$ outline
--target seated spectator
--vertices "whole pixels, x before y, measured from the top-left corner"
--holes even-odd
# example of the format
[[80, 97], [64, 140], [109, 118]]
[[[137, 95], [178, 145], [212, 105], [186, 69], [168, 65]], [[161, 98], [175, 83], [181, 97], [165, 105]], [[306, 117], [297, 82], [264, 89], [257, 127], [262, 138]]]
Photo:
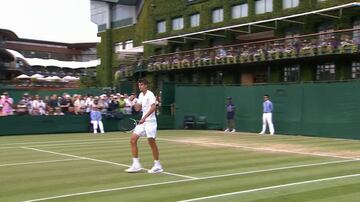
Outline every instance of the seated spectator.
[[59, 105], [63, 113], [66, 114], [68, 112], [68, 108], [71, 106], [73, 106], [73, 104], [71, 100], [71, 98], [69, 94], [64, 93], [62, 98], [60, 100]]
[[40, 115], [40, 99], [39, 95], [35, 95], [31, 104], [31, 115], [35, 116]]
[[118, 100], [119, 108], [118, 107], [119, 111], [119, 112], [124, 113], [125, 113], [125, 107], [126, 103], [125, 100], [125, 96], [124, 95], [120, 95], [120, 99]]
[[192, 63], [197, 63], [201, 61], [202, 57], [201, 59], [201, 54], [199, 50], [197, 49], [195, 49], [193, 57], [195, 59], [191, 60], [194, 62]]
[[92, 107], [90, 114], [90, 120], [93, 127], [93, 133], [96, 134], [99, 132], [97, 130], [99, 126], [99, 128], [101, 133], [104, 133], [104, 128], [102, 120], [102, 116], [100, 110], [95, 103], [97, 102], [95, 101]]
[[16, 109], [16, 114], [19, 115], [24, 115], [29, 114], [28, 108], [29, 102], [29, 98], [28, 100], [27, 94], [25, 97], [25, 93], [23, 97], [17, 104]]
[[216, 49], [216, 54], [215, 59], [218, 60], [225, 58], [227, 55], [227, 54], [225, 50], [222, 46], [218, 46], [218, 49]]
[[60, 107], [56, 107], [54, 112], [53, 115], [64, 115], [64, 114], [61, 109]]
[[7, 116], [7, 112], [6, 114], [3, 110], [3, 105], [0, 104], [0, 116]]
[[345, 46], [350, 46], [354, 45], [354, 41], [348, 38], [344, 39], [346, 40], [340, 42], [340, 45], [344, 47]]
[[12, 104], [13, 106], [13, 99], [8, 96], [10, 95], [6, 92], [5, 91], [1, 97], [0, 101], [0, 105], [4, 106], [3, 107], [2, 111], [8, 115], [13, 115], [13, 109]]
[[51, 95], [49, 100], [48, 103], [48, 107], [53, 109], [54, 111], [55, 109], [55, 108], [59, 106], [58, 100], [58, 96], [56, 94], [52, 94], [54, 95]]
[[190, 65], [191, 56], [188, 54], [184, 56], [181, 62], [182, 64], [186, 66]]

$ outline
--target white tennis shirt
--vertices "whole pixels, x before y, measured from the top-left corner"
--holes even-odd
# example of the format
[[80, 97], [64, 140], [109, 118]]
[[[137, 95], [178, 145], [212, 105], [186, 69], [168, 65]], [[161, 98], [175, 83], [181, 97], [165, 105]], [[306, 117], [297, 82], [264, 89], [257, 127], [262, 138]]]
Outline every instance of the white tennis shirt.
[[[156, 99], [153, 93], [149, 90], [147, 90], [145, 94], [142, 91], [139, 95], [139, 99], [138, 97], [137, 103], [141, 104], [142, 106], [142, 118], [150, 109], [152, 104], [156, 104]], [[145, 121], [156, 121], [155, 111], [148, 116]]]

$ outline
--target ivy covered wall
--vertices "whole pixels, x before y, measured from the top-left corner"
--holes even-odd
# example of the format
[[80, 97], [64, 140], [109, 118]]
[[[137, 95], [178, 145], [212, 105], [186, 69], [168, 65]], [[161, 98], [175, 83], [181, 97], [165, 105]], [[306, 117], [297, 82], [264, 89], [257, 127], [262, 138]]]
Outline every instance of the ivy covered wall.
[[[114, 44], [118, 42], [123, 42], [130, 39], [134, 40], [134, 46], [142, 45], [142, 41], [194, 32], [201, 31], [226, 26], [290, 15], [344, 4], [353, 2], [356, 0], [329, 0], [321, 2], [317, 0], [301, 0], [298, 7], [287, 9], [283, 9], [282, 4], [282, 0], [273, 0], [273, 11], [268, 13], [260, 14], [255, 14], [255, 0], [199, 0], [199, 3], [188, 4], [186, 0], [145, 0], [140, 14], [137, 19], [137, 23], [132, 26], [107, 30], [99, 34], [101, 37], [101, 42], [97, 50], [102, 62], [98, 69], [98, 78], [103, 86], [109, 86], [113, 84], [114, 73], [122, 62], [126, 65], [126, 61], [119, 61], [114, 53]], [[279, 37], [283, 36], [284, 30], [292, 26], [296, 26], [301, 29], [303, 33], [312, 33], [317, 31], [318, 24], [326, 20], [333, 21], [336, 29], [350, 28], [354, 16], [359, 14], [349, 12], [344, 14], [342, 18], [338, 19], [306, 17], [303, 19], [306, 23], [302, 25], [280, 22], [274, 34]], [[187, 43], [183, 45], [174, 44], [163, 47], [151, 45], [144, 45], [144, 57], [147, 58], [160, 49], [164, 52], [173, 52], [175, 47], [181, 50], [189, 50], [193, 48], [191, 43]], [[232, 6], [242, 3], [248, 3], [249, 8], [248, 17], [233, 19], [231, 17], [231, 10]], [[217, 8], [224, 8], [224, 22], [212, 23], [211, 12]], [[172, 19], [178, 17], [184, 17], [184, 29], [180, 30], [172, 31]], [[304, 68], [301, 72], [302, 80], [307, 81], [313, 79], [313, 69], [304, 64]], [[190, 15], [195, 13], [200, 13], [200, 26], [196, 27], [190, 27]], [[157, 34], [156, 23], [162, 20], [166, 20], [166, 33]], [[235, 42], [235, 34], [231, 32], [226, 32], [226, 37], [223, 41], [224, 44], [231, 44]], [[205, 40], [197, 43], [197, 47], [209, 47], [214, 38], [208, 36]], [[271, 81], [276, 82], [281, 77], [279, 68], [275, 68], [272, 73]], [[226, 82], [236, 81], [237, 79], [225, 74], [224, 78]], [[203, 83], [206, 79], [202, 77], [208, 74], [200, 74], [199, 82]], [[148, 73], [147, 77], [155, 78], [155, 73]], [[341, 75], [345, 75], [347, 71], [340, 69]]]

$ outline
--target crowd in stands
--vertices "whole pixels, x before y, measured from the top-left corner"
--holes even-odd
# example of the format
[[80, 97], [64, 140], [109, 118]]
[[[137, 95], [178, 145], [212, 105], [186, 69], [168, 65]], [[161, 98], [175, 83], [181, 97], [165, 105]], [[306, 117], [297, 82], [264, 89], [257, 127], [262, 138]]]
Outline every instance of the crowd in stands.
[[148, 66], [149, 69], [162, 68], [160, 67], [170, 68], [191, 67], [189, 66], [206, 65], [220, 63], [230, 63], [241, 62], [260, 61], [284, 58], [319, 54], [326, 53], [343, 53], [348, 51], [353, 52], [358, 50], [360, 44], [360, 40], [354, 38], [354, 40], [347, 36], [343, 37], [337, 37], [332, 34], [327, 34], [326, 36], [315, 38], [292, 38], [259, 43], [242, 44], [238, 45], [224, 46], [221, 45], [206, 49], [196, 49], [192, 51], [180, 52], [164, 55], [155, 56], [150, 59]]
[[[0, 116], [17, 115], [30, 115], [34, 116], [45, 115], [77, 115], [88, 114], [92, 110], [100, 110], [102, 114], [111, 117], [113, 117], [119, 114], [134, 114], [138, 113], [133, 108], [133, 107], [137, 101], [136, 95], [132, 92], [130, 95], [117, 93], [115, 94], [103, 94], [98, 96], [88, 95], [81, 95], [75, 94], [71, 96], [70, 94], [66, 93], [59, 95], [54, 94], [43, 98], [38, 95], [34, 95], [32, 96], [27, 93], [24, 93], [20, 101], [16, 102], [12, 99], [6, 91], [1, 95], [0, 102]], [[160, 107], [160, 97], [157, 97], [157, 103]]]

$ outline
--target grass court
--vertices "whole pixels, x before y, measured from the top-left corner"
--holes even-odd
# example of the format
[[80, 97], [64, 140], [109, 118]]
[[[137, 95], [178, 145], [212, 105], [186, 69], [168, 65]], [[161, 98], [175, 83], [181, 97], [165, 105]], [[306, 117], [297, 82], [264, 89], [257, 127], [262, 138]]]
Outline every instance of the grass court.
[[217, 131], [181, 130], [158, 130], [158, 143], [161, 161], [165, 170], [163, 174], [147, 174], [146, 169], [151, 169], [153, 162], [151, 152], [146, 140], [142, 137], [139, 142], [140, 158], [144, 171], [140, 173], [131, 174], [123, 172], [131, 163], [130, 147], [129, 143], [130, 133], [117, 132], [95, 135], [85, 133], [14, 136], [0, 136], [0, 201], [8, 202], [15, 201], [117, 201], [135, 202], [154, 201], [158, 202], [169, 201], [193, 201], [290, 202], [307, 201], [317, 202], [360, 201], [360, 141], [340, 139], [282, 135], [271, 136], [248, 133], [225, 133]]

